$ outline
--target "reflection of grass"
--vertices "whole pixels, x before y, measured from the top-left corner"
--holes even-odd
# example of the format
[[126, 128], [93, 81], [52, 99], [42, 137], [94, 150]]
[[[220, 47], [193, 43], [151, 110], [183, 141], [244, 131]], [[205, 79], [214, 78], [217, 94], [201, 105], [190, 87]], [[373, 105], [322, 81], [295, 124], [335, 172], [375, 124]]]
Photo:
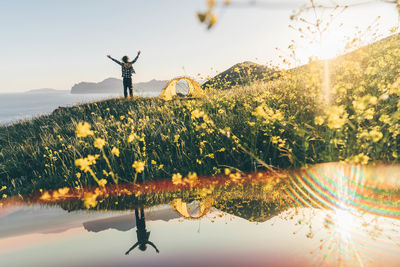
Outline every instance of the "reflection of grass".
[[[399, 68], [400, 54], [398, 37], [393, 37], [330, 62], [331, 102], [328, 108], [321, 93], [324, 83], [321, 68], [325, 63], [315, 62], [295, 70], [280, 72], [280, 76], [272, 81], [252, 84], [246, 87], [212, 93], [203, 99], [175, 100], [167, 102], [154, 98], [137, 98], [130, 100], [114, 99], [57, 110], [51, 115], [5, 127], [0, 127], [0, 186], [4, 195], [15, 195], [39, 190], [64, 187], [79, 188], [96, 184], [100, 185], [167, 178], [179, 173], [184, 177], [190, 174], [207, 175], [220, 174], [226, 168], [249, 172], [272, 165], [280, 168], [298, 167], [315, 163], [341, 160], [364, 163], [376, 160], [398, 161], [400, 130], [399, 122], [400, 118], [399, 101], [400, 91]], [[76, 135], [77, 124], [86, 121], [93, 132], [88, 135]]]
[[[272, 171], [249, 174], [238, 174], [225, 176], [196, 178], [196, 182], [184, 182], [177, 184], [172, 181], [161, 180], [142, 183], [135, 183], [75, 189], [63, 188], [51, 191], [47, 191], [27, 197], [17, 196], [0, 201], [0, 207], [14, 206], [22, 203], [31, 205], [38, 204], [58, 205], [69, 211], [82, 209], [101, 210], [122, 210], [157, 206], [163, 204], [169, 204], [185, 218], [195, 218], [200, 217], [208, 213], [212, 207], [251, 221], [265, 221], [285, 210], [296, 208], [307, 208], [335, 210], [339, 209], [370, 214], [392, 218], [400, 219], [400, 203], [399, 184], [393, 181], [393, 175], [388, 176], [384, 173], [398, 173], [399, 166], [388, 166], [370, 167], [358, 165], [335, 164], [323, 164], [290, 172], [280, 172]], [[196, 200], [199, 205], [201, 211], [200, 215], [189, 215], [186, 204]]]
[[[206, 215], [210, 210], [211, 206], [228, 213], [253, 221], [264, 221], [273, 216], [288, 208], [283, 200], [285, 197], [283, 187], [288, 182], [269, 173], [265, 173], [261, 176], [254, 177], [244, 177], [239, 181], [233, 180], [228, 177], [218, 179], [218, 184], [214, 179], [208, 178], [199, 180], [197, 186], [178, 186], [171, 183], [167, 184], [161, 181], [153, 183], [146, 183], [142, 185], [135, 184], [119, 186], [109, 186], [76, 191], [62, 189], [51, 192], [45, 192], [39, 196], [30, 197], [26, 200], [28, 204], [37, 204], [37, 203], [60, 206], [64, 209], [69, 211], [89, 209], [92, 210], [132, 210], [140, 207], [144, 207], [148, 208], [165, 204], [169, 204], [184, 217], [187, 210], [175, 205], [177, 200], [184, 203], [190, 203], [196, 200], [200, 206], [205, 205], [205, 211], [201, 216]], [[9, 199], [11, 205], [16, 203]]]

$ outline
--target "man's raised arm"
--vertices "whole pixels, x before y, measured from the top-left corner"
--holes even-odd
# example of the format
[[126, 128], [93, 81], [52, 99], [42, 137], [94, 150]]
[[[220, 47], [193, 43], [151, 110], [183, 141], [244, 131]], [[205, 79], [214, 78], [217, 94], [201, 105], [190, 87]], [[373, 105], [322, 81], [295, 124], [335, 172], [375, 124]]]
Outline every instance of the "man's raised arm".
[[153, 247], [156, 251], [158, 254], [159, 252], [159, 251], [155, 245], [150, 241], [146, 242]]
[[139, 242], [136, 243], [124, 254], [127, 255], [134, 249], [139, 245]]
[[133, 64], [138, 60], [139, 56], [141, 53], [141, 51], [138, 51], [137, 55], [134, 60], [129, 63]]
[[115, 62], [120, 65], [121, 65], [123, 64], [119, 61], [113, 58], [109, 55], [107, 55], [107, 57]]

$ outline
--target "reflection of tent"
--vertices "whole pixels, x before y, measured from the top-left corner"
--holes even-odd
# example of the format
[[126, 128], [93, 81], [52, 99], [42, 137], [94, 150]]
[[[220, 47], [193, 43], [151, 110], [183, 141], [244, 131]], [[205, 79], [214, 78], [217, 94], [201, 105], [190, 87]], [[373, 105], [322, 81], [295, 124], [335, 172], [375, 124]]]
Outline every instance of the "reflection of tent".
[[179, 77], [181, 78], [176, 78], [170, 81], [163, 90], [160, 95], [160, 99], [161, 98], [165, 100], [170, 100], [175, 96], [177, 95], [177, 89], [176, 87], [179, 81], [186, 81], [186, 82], [188, 86], [188, 92], [187, 96], [194, 97], [201, 97], [205, 94], [204, 93], [201, 87], [197, 82], [190, 78], [186, 77]]
[[207, 196], [206, 198], [200, 201], [199, 206], [200, 210], [198, 215], [194, 216], [189, 213], [188, 205], [179, 198], [172, 201], [170, 204], [177, 212], [185, 218], [188, 219], [197, 219], [201, 218], [207, 214], [210, 210], [214, 201], [214, 200], [211, 196]]

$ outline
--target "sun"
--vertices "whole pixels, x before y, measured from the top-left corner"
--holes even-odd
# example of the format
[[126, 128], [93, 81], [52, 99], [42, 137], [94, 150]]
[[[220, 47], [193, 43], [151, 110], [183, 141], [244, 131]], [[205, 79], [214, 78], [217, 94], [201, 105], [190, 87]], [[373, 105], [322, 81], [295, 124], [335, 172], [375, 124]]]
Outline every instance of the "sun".
[[358, 226], [357, 227], [357, 222], [355, 216], [349, 212], [345, 210], [340, 209], [336, 209], [334, 214], [334, 218], [333, 218], [335, 225], [335, 229], [338, 234], [344, 239], [349, 239], [352, 233]]
[[309, 44], [305, 48], [305, 52], [308, 56], [308, 58], [316, 58], [320, 60], [326, 60], [334, 58], [344, 52], [346, 44], [346, 42], [339, 33], [330, 32], [332, 33], [327, 33], [323, 36], [322, 36], [321, 40], [315, 41]]
[[335, 209], [332, 217], [331, 218], [333, 234], [332, 238], [332, 244], [335, 248], [333, 255], [340, 261], [357, 263], [358, 266], [363, 266], [362, 258], [360, 257], [359, 253], [360, 244], [354, 239], [357, 239], [357, 233], [360, 229], [361, 225], [357, 218], [351, 211], [338, 208]]
[[298, 39], [300, 51], [300, 56], [306, 59], [315, 58], [321, 60], [326, 60], [334, 58], [346, 52], [349, 41], [357, 37], [360, 29], [349, 24], [346, 25], [337, 23], [334, 23], [329, 25], [327, 29], [320, 32], [316, 31], [307, 37], [302, 37]]

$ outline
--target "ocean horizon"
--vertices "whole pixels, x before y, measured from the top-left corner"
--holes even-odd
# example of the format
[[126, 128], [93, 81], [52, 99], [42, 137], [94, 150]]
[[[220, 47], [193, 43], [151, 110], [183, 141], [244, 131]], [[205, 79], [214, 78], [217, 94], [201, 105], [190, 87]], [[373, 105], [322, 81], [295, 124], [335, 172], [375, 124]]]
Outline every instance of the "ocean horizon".
[[[59, 91], [48, 93], [49, 92], [26, 93], [0, 93], [0, 126], [15, 123], [21, 121], [35, 118], [44, 115], [51, 114], [56, 109], [60, 107], [67, 107], [89, 102], [118, 97], [122, 97], [122, 94], [108, 93], [110, 94], [71, 94], [70, 91]], [[156, 96], [155, 92], [150, 92], [146, 93], [140, 93], [135, 95], [146, 96]]]

